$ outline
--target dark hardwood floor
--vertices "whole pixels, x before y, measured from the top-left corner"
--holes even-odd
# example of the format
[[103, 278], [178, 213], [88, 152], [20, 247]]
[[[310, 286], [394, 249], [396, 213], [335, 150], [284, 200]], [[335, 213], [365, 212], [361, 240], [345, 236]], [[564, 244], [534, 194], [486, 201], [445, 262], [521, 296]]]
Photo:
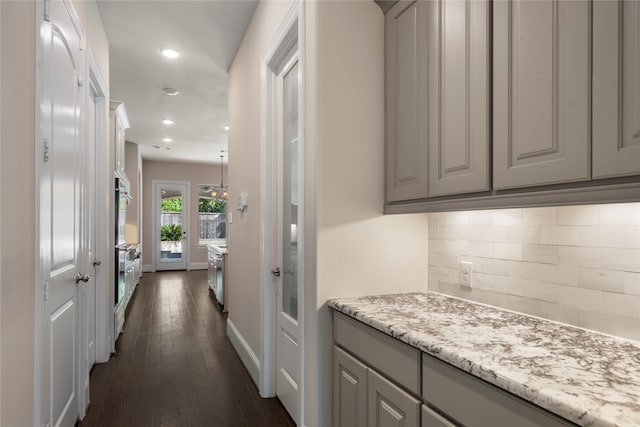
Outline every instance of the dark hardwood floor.
[[145, 273], [130, 303], [123, 333], [117, 341], [117, 355], [113, 355], [108, 363], [94, 365], [90, 378], [91, 403], [86, 416], [79, 426], [155, 426], [295, 426], [278, 399], [262, 399], [226, 336], [226, 315], [219, 310], [213, 294], [208, 291], [206, 271], [182, 272]]

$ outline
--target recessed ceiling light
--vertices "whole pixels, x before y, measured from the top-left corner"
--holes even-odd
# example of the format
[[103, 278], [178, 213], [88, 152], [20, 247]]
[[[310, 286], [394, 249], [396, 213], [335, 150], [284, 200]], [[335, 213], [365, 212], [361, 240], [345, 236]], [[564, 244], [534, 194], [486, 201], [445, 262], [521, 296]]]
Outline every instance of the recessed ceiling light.
[[175, 96], [179, 94], [179, 92], [177, 89], [173, 88], [164, 88], [163, 91], [169, 96]]
[[169, 119], [162, 119], [162, 123], [166, 125], [171, 125], [175, 122], [173, 120]]
[[163, 55], [168, 58], [173, 59], [177, 58], [180, 56], [180, 52], [174, 49], [168, 48], [164, 48], [160, 50]]
[[170, 138], [166, 137], [162, 139], [164, 141], [162, 142], [169, 143], [173, 141], [172, 138]]
[[228, 131], [229, 130], [229, 126], [227, 125], [226, 125], [223, 127], [225, 128], [223, 129]]
[[172, 148], [168, 147], [165, 147], [166, 150], [170, 150]]
[[153, 148], [158, 149], [162, 148], [161, 147], [157, 145], [153, 145]]

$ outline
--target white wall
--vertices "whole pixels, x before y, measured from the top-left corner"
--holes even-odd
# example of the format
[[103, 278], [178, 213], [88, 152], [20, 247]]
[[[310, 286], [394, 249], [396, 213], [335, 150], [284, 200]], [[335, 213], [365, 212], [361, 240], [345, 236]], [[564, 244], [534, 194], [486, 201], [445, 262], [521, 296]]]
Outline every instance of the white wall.
[[[261, 61], [266, 49], [293, 3], [292, 1], [261, 1], [255, 11], [242, 43], [229, 70], [229, 166], [230, 200], [234, 201], [238, 193], [247, 191], [249, 206], [244, 213], [234, 212], [233, 223], [229, 225], [228, 307], [230, 320], [256, 355], [260, 355], [261, 304], [260, 297], [260, 228], [261, 214], [260, 207], [261, 169], [260, 158], [262, 89], [261, 84]], [[230, 206], [235, 209], [235, 201]]]
[[[595, 205], [498, 210], [430, 214], [429, 267], [429, 286], [432, 290], [582, 327], [640, 341], [640, 203]], [[473, 265], [473, 289], [461, 288], [458, 283], [460, 261], [471, 261]]]
[[154, 213], [152, 203], [154, 190], [152, 180], [187, 181], [191, 183], [190, 200], [190, 234], [188, 238], [190, 253], [189, 263], [207, 263], [207, 247], [199, 245], [198, 208], [197, 185], [208, 184], [220, 184], [220, 165], [212, 165], [178, 162], [171, 162], [143, 160], [142, 164], [143, 176], [143, 204], [142, 217], [147, 219], [143, 222], [143, 265], [153, 265], [153, 217]]
[[308, 243], [316, 248], [309, 247], [307, 255], [316, 261], [316, 271], [309, 271], [307, 277], [305, 347], [306, 427], [331, 425], [332, 320], [326, 301], [332, 298], [370, 294], [425, 290], [427, 285], [427, 215], [382, 216], [384, 177], [384, 20], [381, 10], [371, 1], [338, 1], [307, 2], [306, 24], [307, 86], [306, 119], [307, 169], [310, 174], [312, 191], [308, 192], [307, 207], [315, 206], [315, 216], [307, 224]]
[[[0, 334], [4, 344], [0, 350], [0, 368], [2, 375], [0, 381], [1, 411], [0, 426], [34, 426], [34, 402], [35, 284], [36, 249], [35, 244], [35, 223], [36, 219], [35, 182], [35, 6], [35, 2], [1, 1], [0, 6], [1, 79], [0, 86], [1, 97], [0, 158], [0, 224], [2, 263], [0, 274]], [[102, 72], [108, 82], [108, 48], [106, 39], [94, 1], [78, 2], [78, 11], [85, 27], [92, 29], [87, 34], [87, 46], [93, 50]]]

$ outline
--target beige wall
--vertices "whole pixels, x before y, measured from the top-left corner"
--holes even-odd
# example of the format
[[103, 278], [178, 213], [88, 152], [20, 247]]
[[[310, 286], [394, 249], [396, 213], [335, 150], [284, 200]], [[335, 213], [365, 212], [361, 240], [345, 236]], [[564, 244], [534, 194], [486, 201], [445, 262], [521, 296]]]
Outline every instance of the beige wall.
[[230, 198], [233, 202], [239, 192], [248, 192], [249, 207], [244, 213], [234, 212], [233, 223], [229, 225], [229, 289], [228, 294], [229, 318], [233, 323], [256, 355], [260, 355], [261, 304], [260, 297], [260, 229], [261, 213], [260, 209], [261, 167], [260, 153], [261, 129], [261, 59], [266, 49], [293, 2], [289, 1], [263, 1], [258, 4], [249, 27], [229, 71], [229, 165]]
[[35, 120], [35, 54], [34, 2], [4, 2], [0, 4], [2, 22], [0, 39], [2, 44], [1, 99], [2, 123], [0, 140], [2, 144], [0, 204], [2, 208], [1, 236], [2, 266], [0, 273], [1, 314], [0, 325], [3, 344], [1, 357], [2, 367], [1, 390], [2, 400], [0, 426], [20, 426], [33, 425], [34, 381], [35, 251]]
[[[306, 390], [305, 426], [331, 425], [331, 319], [326, 299], [343, 296], [426, 289], [427, 220], [425, 215], [383, 217], [384, 71], [383, 15], [373, 2], [349, 1], [306, 2], [306, 88], [307, 92], [306, 113], [307, 182], [306, 249], [307, 270], [305, 278]], [[250, 207], [243, 217], [236, 213], [230, 232], [230, 300], [229, 317], [255, 353], [260, 354], [260, 281], [260, 184], [261, 88], [260, 66], [265, 50], [291, 5], [261, 1], [230, 70], [229, 85], [229, 122], [230, 176], [232, 197], [243, 190], [249, 193]]]
[[312, 276], [307, 275], [306, 316], [305, 375], [306, 427], [331, 425], [331, 365], [332, 321], [325, 301], [331, 298], [381, 293], [427, 290], [427, 215], [382, 216], [384, 177], [384, 22], [382, 12], [373, 2], [351, 1], [321, 1], [307, 3], [306, 23], [307, 85], [307, 165], [315, 184], [315, 194], [308, 194], [307, 206], [316, 205], [314, 222], [308, 224], [309, 243], [313, 244], [315, 227], [315, 258], [316, 266], [314, 287]]
[[[190, 234], [188, 240], [190, 244], [190, 263], [207, 263], [207, 251], [206, 246], [199, 246], [198, 241], [199, 236], [197, 204], [197, 184], [220, 184], [220, 166], [190, 163], [170, 162], [143, 160], [142, 165], [143, 178], [143, 265], [150, 266], [154, 264], [153, 258], [154, 254], [152, 229], [154, 212], [152, 204], [153, 196], [153, 180], [180, 181], [186, 181], [191, 183], [190, 202]], [[226, 166], [223, 171], [226, 173]], [[227, 176], [224, 181], [227, 182]]]
[[[2, 263], [0, 271], [0, 326], [3, 345], [0, 351], [0, 368], [2, 375], [0, 382], [0, 426], [34, 426], [34, 405], [35, 279], [36, 252], [35, 243], [36, 204], [35, 199], [35, 35], [35, 2], [1, 1], [0, 5], [1, 81], [0, 88], [1, 96], [0, 159], [0, 224]], [[108, 80], [108, 45], [94, 1], [77, 2], [79, 15], [85, 28], [92, 28], [87, 34], [87, 46], [93, 50], [104, 77]]]

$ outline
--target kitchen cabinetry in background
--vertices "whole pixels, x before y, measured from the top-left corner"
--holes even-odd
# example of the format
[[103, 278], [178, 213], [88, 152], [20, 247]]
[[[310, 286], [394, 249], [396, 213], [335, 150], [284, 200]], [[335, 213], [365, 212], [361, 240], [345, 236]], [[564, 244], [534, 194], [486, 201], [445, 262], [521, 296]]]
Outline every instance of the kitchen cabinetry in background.
[[441, 0], [428, 2], [398, 1], [385, 15], [386, 95], [386, 213], [635, 201], [640, 197], [640, 6], [636, 1], [578, 1], [498, 2]]
[[114, 165], [115, 171], [121, 175], [125, 175], [125, 130], [130, 127], [124, 103], [118, 101], [110, 100], [110, 125], [111, 129], [110, 134], [112, 139], [111, 143], [114, 148]]

